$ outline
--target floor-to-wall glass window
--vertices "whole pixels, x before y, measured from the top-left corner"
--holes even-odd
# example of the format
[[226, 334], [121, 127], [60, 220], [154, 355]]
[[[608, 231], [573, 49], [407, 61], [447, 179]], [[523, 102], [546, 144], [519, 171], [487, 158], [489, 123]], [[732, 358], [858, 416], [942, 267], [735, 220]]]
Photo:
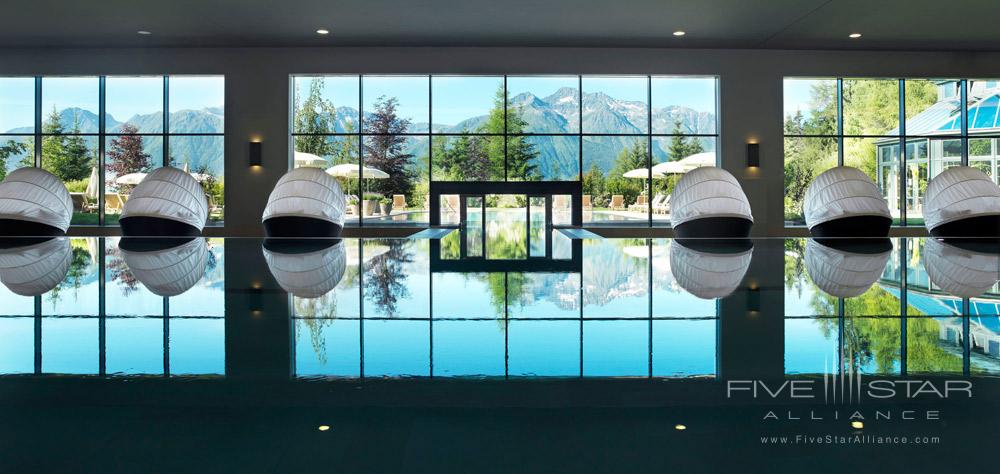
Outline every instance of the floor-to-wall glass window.
[[965, 163], [978, 168], [996, 180], [996, 138], [1000, 129], [996, 120], [1000, 90], [996, 80], [951, 79], [787, 78], [784, 80], [785, 218], [787, 225], [803, 225], [802, 204], [806, 188], [816, 175], [838, 164], [856, 167], [868, 174], [881, 189], [896, 223], [904, 225], [923, 225], [923, 199], [928, 181], [945, 169]]
[[40, 76], [0, 78], [0, 177], [21, 166], [40, 166], [61, 179], [70, 191], [74, 206], [73, 225], [115, 225], [132, 189], [153, 169], [167, 165], [185, 169], [202, 184], [209, 201], [209, 225], [222, 225], [224, 217], [224, 78], [220, 76], [89, 76], [85, 77]]
[[[717, 122], [717, 81], [715, 77], [674, 76], [431, 76], [306, 75], [292, 77], [293, 101], [291, 167], [320, 166], [339, 180], [348, 198], [347, 223], [368, 225], [430, 222], [428, 189], [431, 181], [580, 181], [584, 187], [581, 203], [552, 198], [553, 214], [566, 214], [574, 206], [581, 206], [585, 224], [648, 225], [652, 222], [669, 222], [669, 194], [680, 175], [695, 167], [716, 165]], [[486, 203], [487, 213], [519, 212], [526, 204], [521, 196], [493, 195]], [[458, 215], [459, 195], [442, 200], [442, 212]]]

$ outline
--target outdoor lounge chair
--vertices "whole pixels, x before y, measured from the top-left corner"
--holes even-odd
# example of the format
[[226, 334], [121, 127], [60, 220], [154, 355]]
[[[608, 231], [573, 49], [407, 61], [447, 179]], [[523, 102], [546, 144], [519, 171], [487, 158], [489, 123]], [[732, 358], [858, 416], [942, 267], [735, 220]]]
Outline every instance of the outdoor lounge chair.
[[664, 195], [660, 194], [662, 195], [658, 195], [658, 200], [654, 198], [653, 207], [653, 212], [657, 214], [669, 214], [670, 210], [670, 194]]
[[582, 195], [582, 209], [585, 210], [593, 210], [591, 195], [587, 194], [583, 194], [585, 195]]
[[118, 214], [122, 212], [124, 204], [124, 198], [118, 193], [105, 193], [105, 212], [107, 213]]
[[609, 207], [612, 210], [619, 210], [624, 209], [624, 196], [619, 194], [611, 196], [611, 201]]
[[405, 209], [407, 206], [405, 195], [401, 194], [394, 194], [392, 197], [392, 207], [395, 209]]
[[629, 206], [628, 210], [632, 212], [646, 212], [648, 208], [648, 204], [647, 204], [645, 195], [638, 195], [635, 203]]

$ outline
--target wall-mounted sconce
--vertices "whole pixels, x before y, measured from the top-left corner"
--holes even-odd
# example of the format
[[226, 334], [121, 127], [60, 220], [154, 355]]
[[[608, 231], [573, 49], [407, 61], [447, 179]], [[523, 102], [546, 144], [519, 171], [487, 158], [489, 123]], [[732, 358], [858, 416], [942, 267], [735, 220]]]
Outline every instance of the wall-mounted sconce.
[[252, 167], [255, 166], [262, 166], [262, 143], [259, 141], [249, 141], [249, 146], [248, 165]]
[[760, 310], [760, 288], [755, 286], [747, 290], [747, 310], [752, 313], [758, 313]]
[[248, 304], [250, 312], [256, 316], [257, 315], [262, 312], [263, 306], [263, 289], [256, 285], [248, 290]]
[[760, 166], [760, 154], [759, 143], [747, 143], [747, 166], [756, 168]]

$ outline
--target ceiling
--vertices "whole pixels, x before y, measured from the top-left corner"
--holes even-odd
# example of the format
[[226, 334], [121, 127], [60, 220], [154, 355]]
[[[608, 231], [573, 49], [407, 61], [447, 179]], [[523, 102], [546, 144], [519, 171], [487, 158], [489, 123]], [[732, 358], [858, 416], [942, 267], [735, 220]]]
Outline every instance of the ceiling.
[[[127, 47], [168, 46], [573, 46], [717, 48], [913, 50], [1000, 50], [999, 1], [991, 0], [461, 0], [5, 0], [1, 9], [0, 45], [58, 47], [93, 46]], [[327, 37], [315, 34], [317, 27], [331, 30]], [[853, 41], [846, 36], [859, 31], [864, 37]], [[686, 37], [673, 37], [674, 30], [686, 30]], [[149, 30], [151, 35], [138, 35], [136, 30]]]

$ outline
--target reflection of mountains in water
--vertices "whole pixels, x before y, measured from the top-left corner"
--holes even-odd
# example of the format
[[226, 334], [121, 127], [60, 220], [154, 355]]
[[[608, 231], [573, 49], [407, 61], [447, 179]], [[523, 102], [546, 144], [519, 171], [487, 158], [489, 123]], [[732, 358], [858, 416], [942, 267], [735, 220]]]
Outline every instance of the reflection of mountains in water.
[[[528, 125], [526, 129], [532, 133], [545, 134], [577, 133], [580, 109], [578, 89], [565, 87], [544, 98], [530, 93], [521, 93], [509, 99], [511, 106], [519, 112]], [[646, 134], [648, 118], [645, 103], [617, 99], [601, 92], [583, 93], [583, 130], [589, 132], [613, 134]], [[697, 134], [716, 134], [716, 118], [714, 113], [697, 111], [688, 107], [669, 106], [652, 109], [653, 129], [659, 132], [673, 133], [675, 122], [679, 121], [682, 133]], [[540, 172], [550, 176], [557, 170], [574, 170], [578, 168], [578, 138], [570, 137], [529, 138], [539, 155], [536, 161]], [[620, 151], [634, 143], [637, 138], [620, 136], [588, 137], [583, 138], [588, 163], [594, 162], [603, 173], [609, 171]], [[350, 107], [337, 107], [333, 121], [335, 132], [346, 132], [349, 128], [357, 131], [358, 111]], [[473, 132], [486, 122], [487, 116], [476, 116], [454, 125], [435, 124], [435, 133], [452, 133]], [[653, 158], [661, 161], [670, 158], [666, 149], [669, 140], [653, 140]], [[427, 140], [412, 140], [407, 152], [419, 157], [426, 155], [429, 147]], [[425, 121], [411, 124], [411, 130], [416, 133], [429, 132], [430, 126]], [[710, 139], [700, 139], [706, 152], [715, 150], [715, 142]]]
[[[173, 139], [169, 145], [172, 158], [189, 164], [190, 169], [194, 170], [206, 166], [212, 174], [222, 174], [224, 166], [223, 148], [221, 137], [186, 137]], [[170, 130], [173, 133], [221, 133], [224, 129], [223, 109], [214, 107], [198, 110], [182, 110], [169, 113]], [[99, 115], [84, 108], [65, 108], [59, 112], [61, 125], [69, 133], [77, 125], [82, 132], [95, 133], [99, 127]], [[139, 130], [162, 130], [162, 112], [135, 115], [124, 122], [119, 121], [109, 114], [104, 115], [108, 134], [118, 133], [125, 124], [135, 125]], [[144, 137], [143, 144], [144, 151], [152, 156], [154, 161], [163, 154], [163, 144], [160, 137]], [[33, 127], [27, 126], [7, 130], [6, 133], [31, 133]], [[15, 167], [20, 160], [21, 155], [13, 159], [8, 159], [8, 167]], [[95, 143], [87, 142], [92, 147]]]

